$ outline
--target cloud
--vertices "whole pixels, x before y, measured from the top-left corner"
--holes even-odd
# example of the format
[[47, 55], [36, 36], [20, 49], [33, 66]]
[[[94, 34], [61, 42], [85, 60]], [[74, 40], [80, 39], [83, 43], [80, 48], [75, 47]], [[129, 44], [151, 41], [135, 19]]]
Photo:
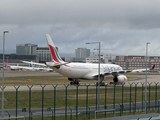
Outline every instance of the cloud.
[[[152, 0], [154, 1], [146, 0], [137, 1], [131, 0], [132, 1], [124, 0], [99, 0], [101, 1], [93, 0], [82, 1], [69, 0], [65, 1], [53, 0], [47, 0], [43, 1], [35, 0], [28, 0], [24, 1], [18, 0], [4, 0], [0, 6], [0, 14], [1, 18], [0, 23], [0, 32], [3, 33], [4, 30], [9, 30], [9, 34], [6, 34], [6, 53], [15, 52], [16, 44], [21, 44], [30, 43], [37, 44], [40, 46], [47, 46], [45, 35], [46, 33], [50, 34], [53, 40], [58, 47], [60, 52], [64, 54], [74, 54], [74, 50], [79, 47], [86, 47], [91, 49], [91, 51], [99, 45], [95, 45], [89, 46], [84, 43], [89, 42], [100, 41], [102, 47], [107, 49], [111, 48], [115, 50], [108, 50], [103, 52], [110, 52], [120, 54], [138, 54], [143, 55], [145, 52], [145, 45], [147, 41], [151, 42], [151, 45], [149, 45], [150, 54], [155, 55], [159, 55], [158, 50], [159, 50], [160, 26], [160, 1]], [[4, 37], [0, 33], [0, 38]], [[0, 44], [2, 44], [1, 40]], [[1, 47], [0, 51], [2, 51]]]

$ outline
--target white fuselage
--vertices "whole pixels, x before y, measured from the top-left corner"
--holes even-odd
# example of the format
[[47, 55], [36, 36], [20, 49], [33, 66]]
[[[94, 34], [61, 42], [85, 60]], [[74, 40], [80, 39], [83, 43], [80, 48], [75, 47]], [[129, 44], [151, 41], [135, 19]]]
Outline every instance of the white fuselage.
[[10, 66], [11, 70], [17, 70], [21, 69], [30, 70], [34, 70], [32, 71], [36, 70], [39, 70], [39, 68], [30, 67], [20, 66]]
[[[66, 64], [59, 67], [61, 68], [58, 69], [53, 67], [55, 71], [56, 71], [64, 76], [69, 77], [67, 78], [83, 79], [93, 79], [97, 78], [94, 76], [98, 76], [98, 69], [99, 65], [98, 64], [88, 63], [68, 63], [70, 64]], [[118, 72], [123, 70], [120, 66], [113, 64], [100, 64], [100, 74], [106, 75], [105, 74], [107, 73]]]

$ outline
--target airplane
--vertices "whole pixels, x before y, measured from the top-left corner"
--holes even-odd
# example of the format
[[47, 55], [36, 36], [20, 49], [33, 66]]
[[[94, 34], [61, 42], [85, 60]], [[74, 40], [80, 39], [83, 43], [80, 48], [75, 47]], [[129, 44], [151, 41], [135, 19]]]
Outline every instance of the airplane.
[[6, 67], [10, 67], [12, 71], [13, 70], [19, 70], [20, 69], [17, 63], [17, 66], [12, 66], [5, 62], [4, 63]]
[[[136, 69], [134, 70], [130, 71], [134, 73], [136, 72], [138, 73], [141, 72], [146, 72], [146, 69]], [[147, 68], [147, 72], [151, 72], [154, 71], [155, 65], [155, 64], [151, 67], [153, 68]]]
[[[72, 63], [74, 62], [68, 63], [63, 61], [60, 56], [49, 34], [46, 34], [46, 37], [48, 45], [50, 50], [52, 61], [50, 62], [46, 62], [46, 65], [62, 75], [68, 77], [69, 82], [70, 80], [70, 85], [79, 85], [79, 82], [82, 80], [98, 80], [98, 64], [94, 63]], [[100, 64], [100, 85], [105, 85], [105, 83], [103, 81], [105, 77], [105, 76], [109, 75], [113, 75], [114, 76], [112, 84], [122, 84], [126, 82], [127, 81], [127, 77], [121, 73], [124, 73], [128, 71], [124, 71], [119, 65], [113, 64]], [[96, 84], [98, 85], [98, 81]]]
[[21, 70], [19, 69], [31, 70], [36, 71], [34, 70], [39, 70], [39, 69], [34, 67], [30, 67], [20, 66], [17, 64], [17, 66], [11, 65], [7, 64], [9, 63], [4, 62], [4, 63], [6, 67], [10, 67], [11, 70]]
[[32, 62], [26, 61], [22, 61], [24, 63], [30, 64], [33, 65], [43, 66], [36, 69], [41, 70], [45, 70], [51, 72], [54, 70], [50, 68], [45, 65], [46, 64], [33, 62], [31, 61]]

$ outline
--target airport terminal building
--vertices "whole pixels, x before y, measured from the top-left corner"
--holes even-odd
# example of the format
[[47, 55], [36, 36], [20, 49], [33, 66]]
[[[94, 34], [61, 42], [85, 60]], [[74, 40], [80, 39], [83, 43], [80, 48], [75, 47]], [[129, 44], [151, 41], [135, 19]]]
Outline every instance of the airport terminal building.
[[[130, 55], [128, 56], [116, 56], [115, 60], [115, 64], [119, 65], [124, 69], [130, 70], [137, 69], [142, 69], [146, 68], [146, 56]], [[155, 63], [155, 68], [153, 69], [158, 70], [160, 69], [160, 56], [148, 56], [148, 62], [147, 60], [148, 66], [148, 68], [151, 68]]]
[[19, 55], [36, 55], [36, 50], [38, 46], [38, 45], [33, 44], [29, 43], [25, 44], [17, 44], [16, 47], [16, 54]]
[[[4, 61], [10, 64], [11, 65], [17, 65], [15, 64], [24, 65], [26, 64], [22, 63], [22, 60], [27, 61], [35, 61], [36, 59], [36, 55], [24, 55], [10, 54], [5, 54]], [[0, 65], [3, 65], [3, 54], [0, 54]]]
[[[48, 62], [46, 61], [51, 61], [51, 57], [49, 47], [37, 47], [36, 52], [37, 58], [36, 62], [43, 63]], [[57, 49], [58, 51], [58, 48]]]
[[75, 50], [75, 58], [79, 58], [84, 59], [89, 56], [90, 56], [90, 49], [84, 48], [78, 48], [76, 49]]

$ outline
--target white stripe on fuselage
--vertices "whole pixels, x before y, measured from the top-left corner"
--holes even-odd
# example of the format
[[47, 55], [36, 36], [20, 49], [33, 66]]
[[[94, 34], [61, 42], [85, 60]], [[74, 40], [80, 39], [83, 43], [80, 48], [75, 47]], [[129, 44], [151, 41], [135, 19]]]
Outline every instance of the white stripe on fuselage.
[[[55, 69], [56, 71], [64, 76], [68, 77], [69, 78], [75, 78], [84, 79], [82, 78], [86, 79], [90, 79], [94, 78], [90, 75], [95, 74], [99, 75], [98, 74], [98, 64], [88, 63], [68, 63], [70, 64], [62, 65], [59, 69]], [[100, 64], [100, 72], [101, 74], [106, 73], [118, 72], [123, 70], [120, 66], [113, 64]]]

